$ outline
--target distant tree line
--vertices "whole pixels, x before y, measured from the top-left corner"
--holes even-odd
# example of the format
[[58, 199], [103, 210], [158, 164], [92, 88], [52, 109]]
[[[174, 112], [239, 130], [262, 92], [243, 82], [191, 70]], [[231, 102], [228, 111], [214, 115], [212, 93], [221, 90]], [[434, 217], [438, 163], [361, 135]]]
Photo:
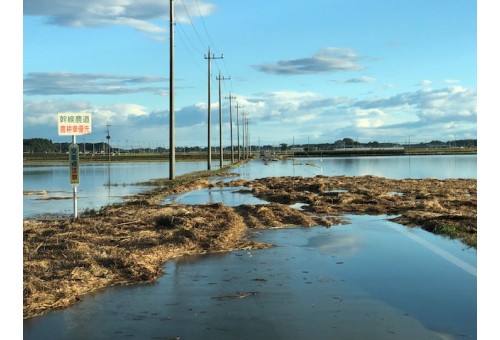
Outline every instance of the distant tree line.
[[[305, 151], [322, 150], [328, 150], [344, 148], [386, 148], [403, 147], [407, 149], [432, 148], [449, 148], [453, 147], [464, 148], [477, 148], [477, 139], [463, 139], [444, 142], [436, 140], [428, 142], [423, 142], [410, 144], [370, 141], [372, 142], [362, 143], [350, 138], [343, 138], [342, 140], [338, 140], [333, 143], [305, 144], [297, 144], [289, 146], [288, 144], [282, 143], [279, 148], [282, 152], [291, 149], [300, 149]], [[262, 148], [275, 150], [276, 148], [270, 145], [267, 145]]]
[[[449, 148], [453, 147], [464, 148], [477, 148], [477, 139], [463, 139], [444, 142], [437, 140], [433, 140], [429, 142], [424, 142], [409, 144], [405, 144], [373, 141], [365, 143], [361, 143], [350, 138], [344, 138], [333, 143], [297, 144], [291, 145], [282, 142], [278, 147], [271, 145], [256, 146], [252, 144], [251, 149], [254, 150], [262, 149], [267, 150], [284, 151], [294, 149], [300, 149], [305, 151], [322, 150], [329, 150], [343, 148], [382, 148], [401, 147], [414, 149], [423, 148]], [[125, 149], [117, 147], [116, 148], [103, 142], [97, 143], [78, 143], [80, 152], [87, 153], [168, 153], [169, 149], [162, 147], [150, 148], [146, 147]], [[68, 153], [70, 143], [54, 143], [51, 139], [37, 138], [32, 138], [28, 139], [23, 139], [23, 153]], [[207, 152], [207, 147], [176, 147], [176, 152]], [[231, 147], [224, 147], [224, 152], [229, 152]], [[237, 147], [234, 147], [235, 152]]]

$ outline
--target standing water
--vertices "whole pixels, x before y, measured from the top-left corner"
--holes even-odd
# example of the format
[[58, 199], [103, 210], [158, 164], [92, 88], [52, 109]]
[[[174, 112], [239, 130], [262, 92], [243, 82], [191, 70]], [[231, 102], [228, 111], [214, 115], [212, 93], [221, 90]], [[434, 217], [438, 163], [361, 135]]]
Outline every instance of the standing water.
[[[389, 216], [349, 216], [350, 224], [328, 228], [320, 227], [255, 231], [251, 236], [258, 241], [271, 242], [276, 246], [267, 249], [181, 257], [165, 264], [165, 275], [152, 285], [113, 288], [83, 297], [81, 302], [69, 308], [24, 321], [24, 339], [31, 339], [268, 339], [475, 339], [477, 331], [477, 252], [459, 242], [431, 234], [418, 228], [409, 228], [388, 221]], [[305, 176], [324, 175], [377, 175], [392, 178], [421, 177], [450, 178], [476, 178], [476, 158], [465, 156], [437, 156], [431, 157], [378, 157], [347, 159], [302, 159], [265, 165], [257, 160], [234, 170], [245, 178], [287, 175]], [[168, 198], [177, 203], [197, 204], [212, 200], [234, 205], [242, 204], [236, 192], [218, 190], [210, 194], [197, 191]]]

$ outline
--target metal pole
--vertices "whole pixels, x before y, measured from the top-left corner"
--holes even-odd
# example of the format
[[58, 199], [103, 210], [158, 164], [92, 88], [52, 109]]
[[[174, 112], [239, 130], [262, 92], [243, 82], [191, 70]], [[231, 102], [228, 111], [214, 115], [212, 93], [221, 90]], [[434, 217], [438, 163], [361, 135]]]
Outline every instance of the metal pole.
[[172, 181], [175, 177], [175, 123], [174, 100], [174, 0], [170, 0], [170, 140], [169, 171], [169, 177]]
[[[73, 201], [74, 215], [74, 219], [76, 219], [78, 218], [77, 205], [77, 186], [75, 185], [73, 185]], [[73, 135], [72, 138], [72, 143], [75, 144], [76, 144], [76, 135]]]

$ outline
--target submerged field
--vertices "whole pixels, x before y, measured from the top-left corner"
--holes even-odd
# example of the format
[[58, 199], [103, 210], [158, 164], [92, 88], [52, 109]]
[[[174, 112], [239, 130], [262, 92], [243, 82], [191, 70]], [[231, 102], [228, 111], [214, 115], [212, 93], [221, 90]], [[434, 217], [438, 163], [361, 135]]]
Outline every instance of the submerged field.
[[[227, 181], [230, 174], [218, 173], [220, 180], [207, 180], [214, 173], [198, 173], [179, 177], [173, 181], [157, 181], [153, 190], [128, 198], [126, 203], [109, 206], [97, 211], [86, 212], [77, 219], [50, 221], [24, 220], [23, 259], [23, 300], [24, 318], [30, 318], [54, 309], [70, 306], [87, 293], [111, 286], [153, 282], [161, 276], [165, 262], [181, 255], [268, 247], [273, 245], [251, 241], [247, 237], [248, 230], [258, 228], [279, 228], [293, 226], [309, 227], [319, 225], [331, 227], [345, 223], [343, 214], [394, 215], [393, 221], [409, 226], [417, 226], [432, 232], [458, 238], [471, 247], [477, 247], [477, 182], [472, 179], [411, 179], [395, 180], [371, 176], [351, 177], [347, 176], [283, 177]], [[213, 186], [239, 187], [241, 192], [254, 195], [271, 203], [231, 207], [218, 203], [195, 205], [159, 204], [166, 196]], [[301, 203], [301, 210], [290, 206], [296, 203]]]

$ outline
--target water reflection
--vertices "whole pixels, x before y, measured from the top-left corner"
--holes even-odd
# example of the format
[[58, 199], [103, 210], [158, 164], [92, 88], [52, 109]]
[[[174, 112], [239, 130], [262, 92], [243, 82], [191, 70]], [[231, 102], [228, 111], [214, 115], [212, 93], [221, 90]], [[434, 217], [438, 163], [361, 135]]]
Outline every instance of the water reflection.
[[266, 204], [267, 202], [252, 195], [247, 188], [241, 187], [231, 187], [227, 188], [223, 187], [214, 187], [212, 188], [200, 189], [177, 195], [171, 195], [159, 204], [164, 204], [177, 203], [181, 204], [194, 205], [208, 203], [223, 203], [227, 206], [238, 206], [244, 204]]
[[[88, 209], [98, 209], [104, 206], [123, 201], [124, 197], [135, 194], [148, 189], [148, 187], [135, 185], [135, 183], [147, 181], [151, 179], [168, 178], [168, 162], [120, 163], [93, 163], [80, 165], [80, 183], [78, 187], [78, 206], [80, 211]], [[41, 214], [73, 215], [72, 198], [72, 189], [69, 183], [69, 171], [68, 166], [61, 165], [45, 166], [31, 166], [23, 166], [23, 191], [43, 191], [47, 193], [42, 197], [35, 195], [24, 195], [23, 200], [23, 218], [34, 217]], [[206, 169], [206, 162], [176, 162], [176, 171], [178, 175]]]
[[[250, 179], [274, 176], [313, 176], [320, 175], [333, 176], [344, 175], [348, 176], [375, 175], [394, 179], [411, 178], [477, 178], [477, 155], [434, 155], [432, 156], [389, 156], [322, 158], [305, 158], [265, 163], [260, 160], [252, 161], [232, 170], [242, 178]], [[98, 209], [103, 206], [123, 201], [123, 197], [135, 194], [148, 188], [131, 184], [148, 180], [168, 177], [168, 162], [118, 163], [103, 163], [81, 164], [80, 171], [80, 184], [78, 188], [79, 209]], [[72, 191], [69, 182], [68, 166], [56, 165], [52, 166], [23, 166], [23, 191], [47, 191], [43, 197], [35, 195], [25, 195], [23, 201], [23, 218], [49, 213], [71, 215], [73, 210], [71, 201]], [[176, 173], [179, 175], [206, 169], [206, 161], [200, 162], [176, 162]], [[224, 181], [232, 180], [235, 178], [228, 178]], [[217, 195], [211, 191], [212, 196]], [[219, 178], [213, 180], [219, 182]]]
[[272, 162], [265, 166], [260, 162], [250, 162], [235, 170], [244, 178], [250, 179], [277, 176], [305, 176], [309, 177], [318, 175], [333, 176], [356, 176], [371, 175], [385, 177], [393, 179], [416, 178], [435, 178], [439, 179], [454, 178], [477, 178], [477, 155], [431, 155], [427, 156], [368, 156], [364, 157], [300, 158], [286, 161]]
[[353, 223], [349, 225], [329, 228], [319, 227], [260, 231], [254, 238], [277, 245], [268, 249], [184, 257], [166, 263], [164, 276], [154, 285], [126, 287], [111, 289], [84, 298], [82, 302], [67, 310], [50, 313], [42, 317], [24, 321], [24, 338], [74, 339], [81, 338], [102, 339], [132, 337], [138, 338], [227, 339], [388, 339], [447, 339], [476, 338], [476, 278], [397, 230], [404, 229], [472, 266], [476, 266], [476, 251], [418, 229], [409, 229], [387, 221], [385, 217], [347, 216]]
[[[119, 339], [131, 337], [140, 338], [224, 339], [247, 338], [270, 339], [388, 339], [475, 339], [477, 330], [477, 253], [459, 242], [430, 234], [418, 228], [410, 229], [387, 221], [387, 216], [349, 216], [351, 224], [327, 228], [319, 227], [261, 231], [254, 236], [257, 240], [274, 243], [275, 248], [198, 256], [188, 256], [166, 263], [165, 274], [156, 284], [108, 289], [84, 297], [80, 303], [65, 310], [52, 312], [44, 316], [24, 321], [24, 339]], [[476, 178], [476, 156], [469, 156], [413, 157], [375, 157], [295, 160], [265, 164], [255, 160], [235, 170], [243, 179], [282, 175], [311, 176], [322, 175], [378, 175], [390, 178]], [[107, 164], [82, 165], [80, 193], [88, 206], [98, 206], [142, 189], [128, 184], [149, 179], [168, 177], [167, 163], [139, 164]], [[24, 190], [48, 190], [50, 195], [70, 193], [67, 167], [24, 167]], [[252, 196], [237, 192], [238, 188], [213, 188], [170, 197], [170, 202], [193, 204], [220, 201], [227, 205], [254, 204]], [[25, 196], [24, 214], [28, 215], [43, 211], [64, 211], [63, 201], [53, 201], [54, 206]], [[189, 164], [189, 172], [205, 169], [206, 163], [201, 161], [197, 170], [194, 162]], [[36, 208], [36, 201], [45, 203]]]

